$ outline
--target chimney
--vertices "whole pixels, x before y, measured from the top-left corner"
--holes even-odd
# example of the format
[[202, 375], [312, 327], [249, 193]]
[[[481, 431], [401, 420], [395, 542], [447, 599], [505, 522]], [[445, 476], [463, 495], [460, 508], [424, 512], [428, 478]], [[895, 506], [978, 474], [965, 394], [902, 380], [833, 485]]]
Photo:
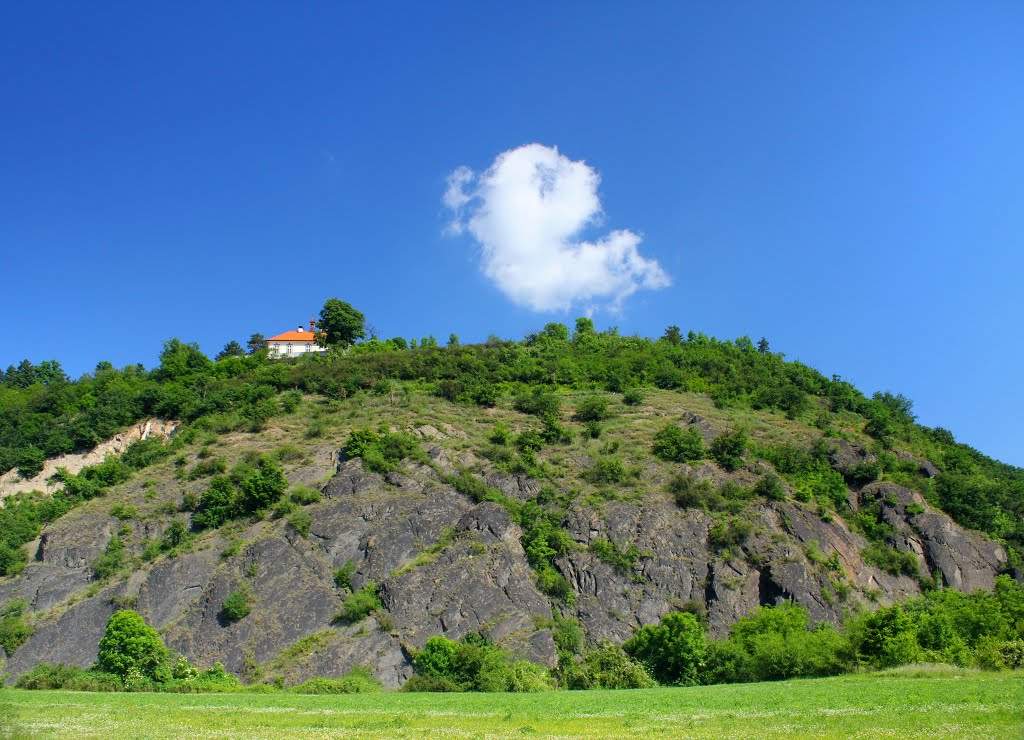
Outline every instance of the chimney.
[[315, 333], [315, 321], [312, 319], [310, 319], [309, 324], [309, 331]]
[[301, 333], [302, 332], [304, 331], [304, 327], [301, 325], [300, 324], [297, 328], [297, 331]]

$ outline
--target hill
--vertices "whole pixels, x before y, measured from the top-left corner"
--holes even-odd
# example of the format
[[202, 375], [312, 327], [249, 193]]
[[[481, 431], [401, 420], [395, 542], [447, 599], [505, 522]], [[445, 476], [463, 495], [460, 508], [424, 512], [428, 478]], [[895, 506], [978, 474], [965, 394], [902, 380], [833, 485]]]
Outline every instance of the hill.
[[0, 513], [0, 604], [27, 628], [5, 646], [7, 674], [15, 678], [43, 661], [90, 665], [111, 613], [134, 608], [159, 629], [169, 646], [200, 665], [220, 662], [248, 680], [292, 683], [368, 665], [385, 686], [401, 686], [413, 673], [412, 656], [435, 634], [457, 639], [478, 634], [516, 655], [553, 668], [588, 646], [621, 642], [671, 611], [693, 611], [717, 637], [760, 606], [793, 601], [816, 623], [840, 624], [853, 613], [916, 597], [943, 585], [967, 592], [992, 588], [1001, 572], [1019, 575], [1024, 537], [1024, 473], [955, 442], [949, 432], [916, 425], [907, 399], [889, 393], [867, 398], [853, 387], [743, 339], [725, 342], [671, 328], [658, 341], [598, 331], [584, 318], [573, 331], [554, 323], [519, 343], [497, 340], [472, 346], [376, 340], [293, 361], [270, 361], [261, 353], [210, 360], [194, 346], [170, 340], [156, 369], [97, 367], [96, 372], [71, 382], [54, 362], [5, 371], [0, 389], [0, 469], [31, 477], [54, 455], [83, 452], [150, 416], [181, 423], [171, 440], [139, 440], [103, 463], [58, 475], [56, 492], [10, 495]]

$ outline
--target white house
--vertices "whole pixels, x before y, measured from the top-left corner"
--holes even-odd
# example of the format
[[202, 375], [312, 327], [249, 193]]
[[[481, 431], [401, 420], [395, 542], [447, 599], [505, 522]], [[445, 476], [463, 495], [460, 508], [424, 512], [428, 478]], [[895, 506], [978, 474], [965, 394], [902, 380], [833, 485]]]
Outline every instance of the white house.
[[266, 340], [269, 356], [273, 358], [293, 357], [308, 353], [326, 352], [326, 348], [317, 344], [315, 337], [315, 322], [311, 320], [307, 329], [300, 325], [296, 329], [283, 332]]

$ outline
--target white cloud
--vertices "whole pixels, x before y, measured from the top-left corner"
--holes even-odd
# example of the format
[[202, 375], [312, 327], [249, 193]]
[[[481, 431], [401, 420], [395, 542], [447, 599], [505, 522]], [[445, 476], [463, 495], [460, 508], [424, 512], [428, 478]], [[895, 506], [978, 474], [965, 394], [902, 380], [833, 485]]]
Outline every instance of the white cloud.
[[637, 248], [642, 238], [631, 230], [614, 230], [591, 242], [579, 238], [584, 228], [599, 224], [603, 214], [598, 194], [599, 174], [583, 161], [573, 161], [558, 152], [557, 148], [531, 144], [501, 153], [486, 171], [478, 174], [463, 166], [450, 173], [442, 200], [453, 216], [445, 231], [454, 235], [468, 231], [481, 246], [481, 271], [513, 302], [537, 311], [566, 310], [575, 305], [607, 304], [616, 311], [627, 297], [641, 289], [656, 289], [668, 286], [671, 280], [656, 260], [641, 257]]

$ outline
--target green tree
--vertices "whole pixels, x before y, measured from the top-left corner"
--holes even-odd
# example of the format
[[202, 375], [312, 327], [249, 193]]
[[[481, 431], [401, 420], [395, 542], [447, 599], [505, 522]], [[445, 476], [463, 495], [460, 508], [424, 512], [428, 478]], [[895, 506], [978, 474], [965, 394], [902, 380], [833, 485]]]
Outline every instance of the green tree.
[[331, 298], [326, 301], [320, 312], [316, 335], [318, 343], [325, 346], [349, 346], [365, 336], [365, 316], [350, 304], [337, 298]]
[[117, 675], [123, 678], [134, 669], [149, 679], [159, 680], [168, 662], [168, 651], [157, 631], [146, 623], [142, 616], [131, 610], [121, 610], [114, 613], [108, 621], [105, 632], [99, 643], [97, 661], [99, 670]]
[[710, 447], [711, 455], [720, 466], [726, 470], [731, 471], [735, 470], [743, 464], [743, 456], [746, 452], [747, 442], [747, 436], [744, 430], [740, 429], [726, 434], [722, 434], [713, 441]]
[[705, 455], [705, 448], [703, 439], [698, 431], [694, 427], [689, 427], [685, 430], [674, 424], [669, 423], [655, 434], [652, 450], [656, 456], [663, 460], [673, 462], [689, 462], [701, 460]]
[[266, 338], [260, 333], [252, 333], [246, 343], [248, 354], [254, 354], [266, 348]]
[[243, 356], [245, 355], [245, 350], [237, 341], [231, 340], [225, 344], [224, 348], [216, 355], [215, 359], [220, 360], [228, 357]]
[[757, 349], [759, 353], [763, 354], [767, 354], [770, 348], [768, 340], [765, 337], [761, 337], [757, 344]]
[[694, 685], [698, 683], [703, 672], [707, 649], [707, 642], [703, 626], [691, 612], [672, 612], [666, 614], [657, 625], [646, 625], [636, 632], [623, 646], [626, 653], [645, 666], [658, 681], [665, 684]]
[[682, 337], [680, 328], [676, 325], [669, 325], [666, 329], [663, 335], [662, 339], [668, 342], [669, 344], [678, 346], [678, 345], [682, 344]]

